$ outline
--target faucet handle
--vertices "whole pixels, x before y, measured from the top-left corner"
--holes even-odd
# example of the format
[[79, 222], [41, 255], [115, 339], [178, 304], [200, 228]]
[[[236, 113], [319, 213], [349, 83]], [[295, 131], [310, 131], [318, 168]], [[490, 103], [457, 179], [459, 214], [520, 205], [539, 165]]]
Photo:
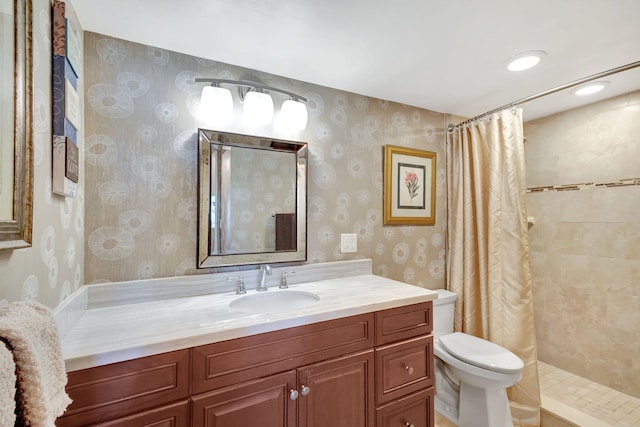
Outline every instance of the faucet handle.
[[231, 276], [226, 278], [227, 281], [231, 281], [236, 280], [238, 281], [236, 292], [236, 294], [245, 294], [246, 290], [243, 276], [241, 275], [239, 276]]
[[286, 289], [288, 288], [287, 275], [295, 274], [297, 272], [293, 271], [282, 271], [281, 279], [279, 287], [279, 289]]

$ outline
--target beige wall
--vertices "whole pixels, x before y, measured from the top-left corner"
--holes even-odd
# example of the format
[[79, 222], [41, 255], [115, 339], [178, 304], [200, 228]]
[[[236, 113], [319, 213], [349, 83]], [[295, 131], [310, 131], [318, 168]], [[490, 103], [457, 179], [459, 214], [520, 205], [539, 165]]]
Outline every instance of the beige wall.
[[[87, 282], [111, 281], [170, 276], [194, 273], [196, 245], [196, 129], [200, 127], [304, 141], [309, 144], [308, 258], [310, 262], [345, 260], [360, 257], [372, 258], [377, 274], [432, 288], [444, 287], [444, 256], [445, 212], [443, 140], [444, 114], [344, 92], [91, 33], [85, 33], [85, 65], [87, 69], [86, 146], [87, 190], [86, 235], [87, 245], [85, 250]], [[280, 128], [275, 117], [273, 126], [251, 128], [238, 119], [224, 126], [202, 120], [198, 116], [199, 95], [203, 85], [192, 83], [196, 76], [220, 78], [257, 80], [307, 97], [310, 116], [306, 131], [290, 134]], [[382, 148], [385, 143], [437, 151], [437, 224], [429, 227], [382, 227]], [[340, 233], [357, 233], [359, 237], [357, 255], [339, 253]], [[274, 95], [277, 110], [284, 99]]]
[[[51, 119], [51, 3], [47, 0], [33, 0], [33, 44], [34, 112], [34, 169], [33, 244], [31, 248], [9, 251], [0, 251], [0, 301], [36, 300], [53, 308], [83, 283], [84, 249], [84, 199], [83, 180], [84, 174], [83, 161], [83, 132], [81, 128], [78, 134], [78, 142], [80, 149], [80, 171], [79, 196], [75, 198], [63, 198], [52, 194], [51, 172], [52, 154]], [[67, 2], [67, 16], [80, 27], [71, 7]], [[82, 107], [84, 78], [79, 78], [78, 92]]]
[[[580, 190], [532, 192], [527, 195], [528, 214], [535, 216], [536, 224], [530, 229], [531, 253], [539, 358], [543, 361], [640, 398], [640, 139], [640, 91], [628, 95], [525, 123], [527, 176], [528, 187], [555, 186], [570, 184], [594, 183]], [[599, 183], [610, 183], [635, 177], [637, 185], [618, 187], [595, 187]]]

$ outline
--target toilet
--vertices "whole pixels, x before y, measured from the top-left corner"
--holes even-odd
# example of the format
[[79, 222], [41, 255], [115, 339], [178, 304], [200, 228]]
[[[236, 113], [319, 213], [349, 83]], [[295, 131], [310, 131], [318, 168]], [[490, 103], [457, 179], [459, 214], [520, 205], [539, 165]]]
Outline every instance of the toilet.
[[463, 333], [453, 331], [454, 307], [458, 295], [452, 292], [438, 289], [438, 299], [433, 302], [434, 343], [436, 384], [435, 408], [440, 414], [459, 427], [513, 427], [506, 389], [520, 381], [524, 363], [520, 358], [508, 350], [494, 343]]

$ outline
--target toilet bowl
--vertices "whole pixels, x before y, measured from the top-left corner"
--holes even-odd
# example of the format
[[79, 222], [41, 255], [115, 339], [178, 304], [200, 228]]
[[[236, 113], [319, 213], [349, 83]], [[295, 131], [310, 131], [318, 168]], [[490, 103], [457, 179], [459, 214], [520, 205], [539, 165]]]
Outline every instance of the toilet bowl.
[[438, 299], [434, 301], [434, 343], [436, 386], [435, 409], [448, 420], [460, 427], [512, 427], [513, 424], [505, 389], [519, 382], [524, 364], [521, 359], [507, 349], [486, 340], [462, 333], [453, 331], [453, 312], [457, 294], [444, 290], [438, 290]]

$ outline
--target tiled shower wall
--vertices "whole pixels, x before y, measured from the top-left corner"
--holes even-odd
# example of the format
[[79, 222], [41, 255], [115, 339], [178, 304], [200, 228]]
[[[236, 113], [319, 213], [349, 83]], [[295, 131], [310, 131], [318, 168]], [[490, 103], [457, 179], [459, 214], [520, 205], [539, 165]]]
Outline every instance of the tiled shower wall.
[[[92, 33], [85, 33], [86, 107], [86, 278], [87, 283], [173, 276], [196, 273], [196, 168], [197, 150], [196, 131], [198, 127], [308, 142], [309, 146], [308, 255], [309, 263], [372, 257], [375, 274], [430, 288], [444, 288], [445, 185], [443, 149], [445, 118], [443, 114], [301, 82]], [[198, 106], [202, 85], [192, 81], [199, 76], [241, 80], [252, 80], [291, 91], [308, 98], [309, 123], [305, 131], [292, 134], [279, 127], [277, 114], [273, 126], [253, 128], [242, 122], [240, 114], [229, 124], [212, 123], [199, 115]], [[437, 152], [436, 226], [382, 226], [382, 154], [385, 143]], [[358, 233], [358, 254], [340, 254], [340, 233]], [[277, 112], [283, 99], [274, 94]], [[241, 104], [234, 94], [237, 114]]]
[[[531, 189], [526, 198], [528, 214], [535, 217], [535, 224], [530, 229], [531, 258], [539, 358], [544, 362], [640, 398], [640, 91], [630, 94], [525, 123], [527, 185]], [[577, 189], [564, 189], [559, 186], [569, 186]]]

